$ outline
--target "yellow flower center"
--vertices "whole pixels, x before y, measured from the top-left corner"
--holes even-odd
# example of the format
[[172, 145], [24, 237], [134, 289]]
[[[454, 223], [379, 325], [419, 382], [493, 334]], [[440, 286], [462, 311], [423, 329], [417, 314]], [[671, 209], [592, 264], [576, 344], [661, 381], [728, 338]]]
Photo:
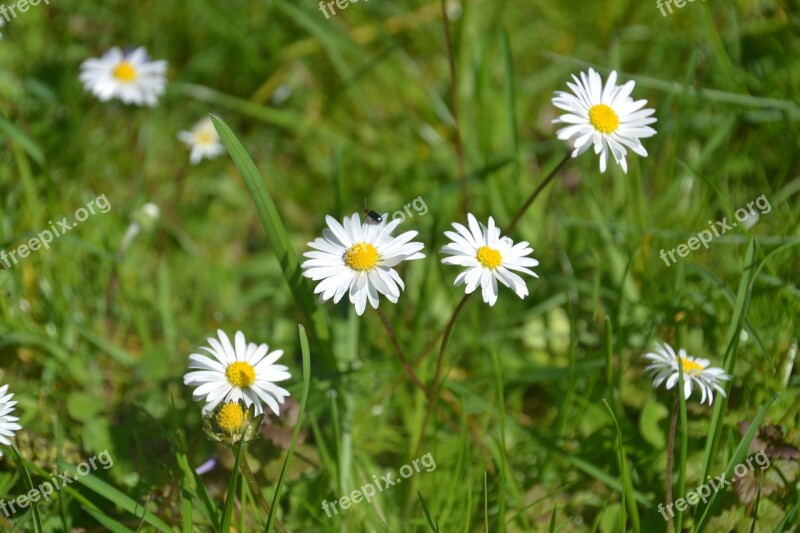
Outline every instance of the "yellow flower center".
[[589, 118], [592, 125], [599, 131], [607, 134], [612, 133], [617, 130], [620, 122], [618, 116], [612, 108], [604, 104], [596, 104], [589, 111]]
[[499, 251], [484, 245], [477, 250], [476, 258], [485, 268], [494, 269], [502, 264], [502, 257]]
[[137, 73], [136, 69], [130, 62], [126, 61], [121, 61], [113, 70], [113, 76], [119, 80], [123, 82], [130, 82], [134, 81], [137, 77]]
[[701, 365], [696, 362], [689, 360], [685, 358], [679, 357], [682, 367], [684, 373], [690, 374], [694, 374], [702, 372], [703, 368]]
[[216, 416], [216, 421], [219, 428], [224, 431], [231, 434], [238, 432], [242, 427], [244, 420], [244, 412], [239, 403], [227, 402], [220, 410]]
[[358, 271], [363, 271], [368, 270], [374, 267], [378, 260], [378, 253], [376, 248], [370, 243], [362, 242], [354, 245], [346, 252], [344, 260], [347, 265], [352, 269]]
[[255, 380], [256, 376], [255, 370], [249, 363], [243, 362], [235, 362], [226, 368], [226, 376], [229, 382], [236, 387], [241, 388], [246, 388], [251, 386]]
[[204, 145], [208, 145], [216, 142], [217, 138], [215, 134], [209, 131], [201, 131], [195, 134], [195, 138], [198, 144]]

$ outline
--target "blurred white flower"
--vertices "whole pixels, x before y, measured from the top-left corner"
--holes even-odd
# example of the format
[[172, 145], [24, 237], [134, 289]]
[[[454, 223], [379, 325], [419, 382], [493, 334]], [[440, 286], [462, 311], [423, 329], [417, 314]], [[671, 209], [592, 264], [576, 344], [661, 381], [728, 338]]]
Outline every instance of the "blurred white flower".
[[[17, 422], [20, 418], [13, 416], [14, 406], [18, 403], [15, 401], [11, 401], [13, 394], [6, 394], [9, 385], [0, 386], [0, 443], [7, 446], [11, 445], [10, 439], [22, 428]], [[0, 458], [4, 454], [0, 451]]]
[[387, 223], [388, 214], [383, 214], [380, 222], [369, 219], [362, 224], [358, 213], [349, 218], [345, 217], [343, 225], [330, 216], [325, 217], [329, 228], [323, 229], [323, 236], [307, 244], [315, 250], [303, 254], [309, 259], [302, 264], [303, 276], [316, 281], [322, 280], [315, 289], [315, 294], [321, 293], [323, 302], [333, 298], [334, 303], [338, 303], [345, 293], [349, 293], [350, 302], [354, 304], [358, 315], [363, 315], [368, 300], [373, 308], [378, 309], [379, 295], [383, 294], [392, 303], [396, 304], [404, 284], [398, 273], [393, 268], [403, 261], [425, 258], [424, 254], [420, 253], [424, 246], [420, 243], [410, 241], [417, 235], [417, 231], [408, 231], [394, 238], [391, 234], [401, 222], [399, 218]]
[[194, 386], [193, 397], [195, 401], [203, 399], [206, 403], [203, 409], [203, 414], [209, 412], [222, 402], [234, 402], [243, 401], [247, 407], [254, 405], [256, 415], [263, 413], [262, 403], [266, 404], [275, 414], [279, 416], [279, 404], [283, 404], [290, 392], [274, 384], [291, 378], [287, 366], [274, 364], [283, 354], [283, 350], [278, 350], [268, 353], [268, 344], [246, 343], [245, 336], [241, 331], [237, 331], [233, 345], [223, 330], [218, 330], [219, 341], [215, 338], [207, 338], [210, 347], [200, 347], [214, 357], [203, 354], [193, 354], [189, 356], [190, 362], [189, 368], [198, 370], [188, 372], [184, 377], [184, 385]]
[[181, 131], [178, 135], [179, 140], [186, 144], [191, 149], [190, 162], [195, 165], [205, 158], [210, 160], [217, 157], [226, 151], [215, 128], [211, 119], [208, 117], [196, 123], [190, 131]]
[[653, 363], [646, 368], [652, 373], [654, 387], [657, 387], [666, 380], [666, 389], [672, 389], [679, 380], [679, 362], [683, 372], [683, 391], [686, 400], [692, 393], [694, 383], [701, 389], [701, 404], [707, 400], [710, 406], [713, 400], [713, 390], [718, 391], [723, 397], [726, 393], [719, 382], [731, 379], [722, 369], [708, 366], [710, 361], [706, 359], [689, 356], [683, 348], [676, 354], [673, 348], [666, 343], [656, 345], [656, 352], [644, 354], [644, 357]]
[[103, 102], [116, 98], [127, 104], [155, 106], [159, 97], [165, 91], [167, 61], [150, 61], [144, 46], [128, 52], [123, 52], [119, 47], [113, 47], [100, 58], [89, 58], [80, 65], [80, 77], [85, 89], [91, 92]]
[[557, 137], [561, 140], [570, 140], [574, 137], [572, 157], [577, 157], [593, 145], [595, 153], [600, 156], [600, 169], [603, 174], [607, 167], [609, 150], [620, 167], [627, 173], [626, 147], [643, 157], [647, 157], [647, 152], [639, 139], [654, 136], [657, 132], [647, 125], [657, 121], [650, 116], [656, 111], [652, 109], [641, 109], [648, 102], [644, 100], [634, 101], [630, 96], [635, 84], [632, 80], [621, 86], [616, 85], [617, 75], [616, 71], [612, 71], [604, 87], [600, 75], [592, 69], [588, 73], [580, 72], [580, 80], [573, 74], [574, 84], [566, 82], [574, 94], [557, 90], [552, 101], [555, 106], [569, 112], [552, 121], [569, 125], [557, 131]]
[[493, 217], [488, 218], [488, 227], [478, 223], [477, 219], [470, 213], [468, 217], [469, 229], [458, 223], [451, 224], [457, 232], [445, 231], [445, 234], [452, 242], [442, 248], [440, 252], [452, 256], [442, 259], [442, 263], [467, 267], [455, 280], [455, 287], [466, 283], [466, 294], [472, 293], [480, 284], [484, 301], [493, 307], [498, 297], [497, 281], [510, 288], [522, 299], [529, 294], [525, 281], [513, 271], [521, 272], [538, 278], [537, 274], [526, 267], [536, 267], [540, 263], [535, 259], [527, 256], [533, 252], [527, 241], [521, 241], [515, 245], [512, 239], [500, 236], [500, 229], [496, 227]]

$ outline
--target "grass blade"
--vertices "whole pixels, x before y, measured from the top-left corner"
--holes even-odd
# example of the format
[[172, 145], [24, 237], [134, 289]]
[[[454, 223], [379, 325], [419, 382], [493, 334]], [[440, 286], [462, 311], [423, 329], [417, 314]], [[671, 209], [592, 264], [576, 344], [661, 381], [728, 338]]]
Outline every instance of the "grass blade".
[[418, 497], [422, 506], [425, 516], [431, 529], [435, 533], [439, 533], [440, 529], [439, 530], [438, 520], [434, 521], [431, 516], [429, 508], [422, 495], [419, 491], [417, 491]]
[[222, 517], [220, 531], [225, 532], [230, 531], [231, 525], [231, 519], [236, 495], [236, 491], [239, 478], [240, 463], [246, 447], [246, 442], [243, 437], [239, 443], [236, 453], [236, 457], [232, 472]]
[[[25, 487], [27, 491], [31, 492], [34, 488], [30, 474], [20, 453], [15, 444], [12, 447], [16, 457], [15, 457], [21, 471]], [[30, 502], [33, 519], [34, 533], [42, 533], [43, 531], [40, 512], [36, 501], [32, 500], [27, 500]]]
[[218, 117], [210, 115], [222, 141], [242, 176], [253, 198], [257, 211], [270, 243], [279, 261], [285, 278], [297, 303], [310, 323], [318, 345], [320, 359], [325, 370], [334, 370], [336, 366], [330, 348], [330, 321], [325, 309], [319, 306], [313, 291], [301, 273], [298, 255], [292, 247], [286, 230], [272, 198], [267, 190], [262, 177], [249, 154], [228, 125]]
[[290, 446], [276, 485], [275, 494], [271, 503], [271, 510], [264, 533], [269, 533], [275, 518], [276, 509], [280, 499], [280, 493], [285, 475], [290, 461], [293, 455], [304, 417], [310, 386], [310, 354], [307, 336], [302, 325], [298, 325], [302, 355], [303, 369], [303, 387], [297, 421], [294, 430]]

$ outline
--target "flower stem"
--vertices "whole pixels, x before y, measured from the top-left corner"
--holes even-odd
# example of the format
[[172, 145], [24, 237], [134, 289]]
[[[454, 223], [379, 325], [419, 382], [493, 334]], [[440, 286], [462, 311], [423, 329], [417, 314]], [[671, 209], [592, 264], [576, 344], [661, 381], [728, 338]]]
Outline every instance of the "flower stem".
[[444, 354], [453, 328], [456, 320], [467, 301], [472, 293], [466, 293], [455, 309], [445, 328], [437, 360], [436, 369], [433, 379], [429, 388], [428, 399], [422, 424], [420, 429], [419, 438], [416, 450], [419, 453], [424, 438], [426, 427], [435, 403], [437, 401], [440, 388], [439, 379], [441, 372]]
[[[679, 406], [677, 396], [673, 406], [667, 448], [667, 459], [665, 489], [665, 508], [671, 512], [672, 502], [672, 474], [674, 459], [674, 444]], [[668, 532], [671, 533], [674, 531], [674, 525], [672, 519], [668, 519], [667, 524]]]
[[396, 334], [384, 312], [378, 307], [376, 311], [382, 322], [386, 330], [394, 350], [409, 376], [416, 386], [427, 396], [428, 392], [425, 386], [416, 375], [413, 369], [408, 362], [398, 342]]
[[523, 205], [507, 228], [506, 232], [510, 235], [525, 213], [545, 187], [555, 178], [559, 171], [566, 163], [570, 159], [570, 155], [568, 152], [561, 161], [545, 178], [529, 197]]
[[[266, 513], [269, 516], [271, 512], [271, 507], [264, 497], [258, 484], [250, 468], [245, 455], [243, 454], [240, 464], [240, 469], [246, 480], [253, 496], [258, 504]], [[275, 518], [275, 528], [278, 533], [288, 533], [285, 527], [279, 519]]]

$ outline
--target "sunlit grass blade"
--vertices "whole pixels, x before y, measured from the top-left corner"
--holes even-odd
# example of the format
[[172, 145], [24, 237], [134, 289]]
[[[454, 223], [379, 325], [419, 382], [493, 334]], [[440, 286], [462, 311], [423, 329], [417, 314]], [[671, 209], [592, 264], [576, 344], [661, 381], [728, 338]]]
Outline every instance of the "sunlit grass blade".
[[172, 528], [156, 515], [146, 509], [147, 508], [108, 483], [93, 475], [81, 475], [75, 466], [60, 460], [58, 464], [61, 469], [71, 475], [72, 479], [103, 498], [111, 502], [157, 529], [159, 531], [172, 533]]
[[323, 368], [327, 370], [336, 369], [330, 349], [330, 323], [326, 310], [317, 304], [317, 299], [307, 281], [302, 277], [298, 255], [292, 246], [280, 215], [259, 171], [244, 147], [227, 124], [212, 114], [212, 120], [222, 141], [242, 176], [253, 198], [258, 214], [274, 252], [277, 257], [296, 302], [310, 323]]
[[235, 458], [235, 462], [230, 479], [224, 508], [221, 520], [220, 531], [225, 532], [230, 531], [232, 514], [235, 503], [237, 487], [239, 479], [240, 464], [246, 448], [246, 440], [242, 438], [237, 447]]
[[274, 521], [276, 517], [276, 510], [280, 500], [280, 494], [285, 475], [289, 464], [293, 456], [297, 441], [304, 418], [310, 387], [310, 375], [311, 371], [310, 358], [310, 353], [307, 336], [302, 325], [298, 326], [302, 356], [303, 370], [303, 386], [297, 420], [293, 433], [291, 442], [278, 479], [275, 490], [275, 494], [271, 503], [271, 508], [267, 523], [264, 532], [270, 533]]

